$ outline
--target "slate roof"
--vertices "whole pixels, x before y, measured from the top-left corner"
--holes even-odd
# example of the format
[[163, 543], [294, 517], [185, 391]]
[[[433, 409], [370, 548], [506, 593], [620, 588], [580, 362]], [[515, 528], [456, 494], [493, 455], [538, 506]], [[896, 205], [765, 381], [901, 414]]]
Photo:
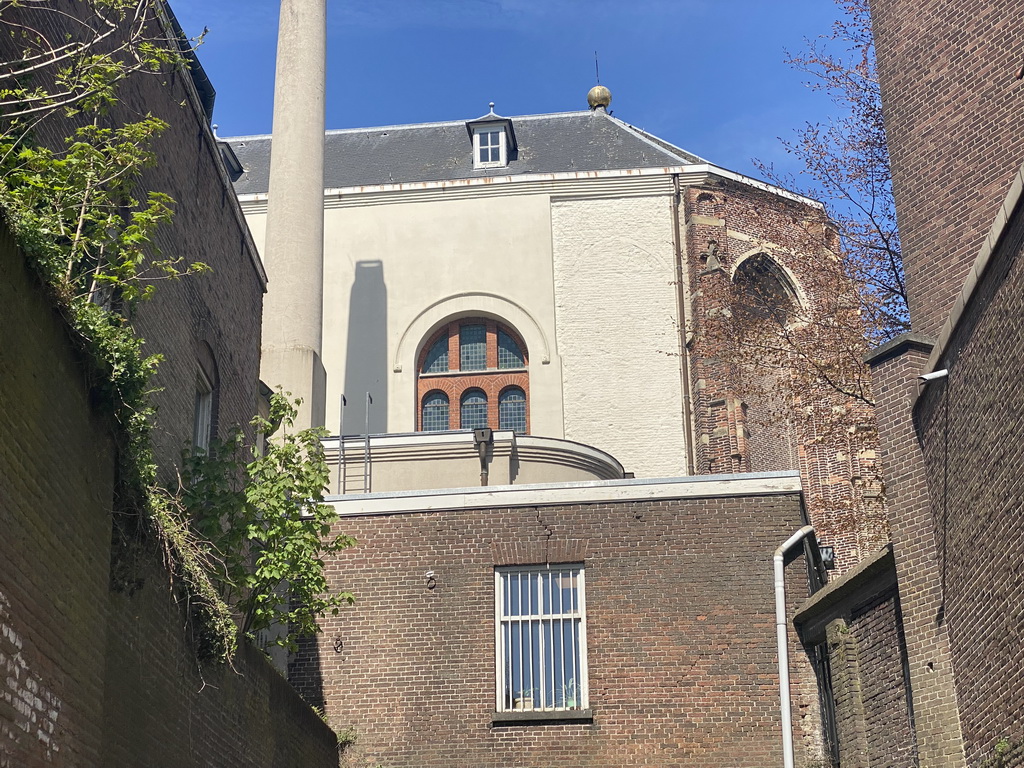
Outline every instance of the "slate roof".
[[[663, 167], [707, 162], [599, 110], [511, 117], [519, 146], [506, 167], [473, 170], [472, 141], [464, 121], [459, 121], [327, 131], [325, 139], [325, 188], [349, 187], [529, 174]], [[245, 170], [235, 181], [236, 194], [266, 193], [268, 186], [271, 139], [269, 135], [226, 138]]]

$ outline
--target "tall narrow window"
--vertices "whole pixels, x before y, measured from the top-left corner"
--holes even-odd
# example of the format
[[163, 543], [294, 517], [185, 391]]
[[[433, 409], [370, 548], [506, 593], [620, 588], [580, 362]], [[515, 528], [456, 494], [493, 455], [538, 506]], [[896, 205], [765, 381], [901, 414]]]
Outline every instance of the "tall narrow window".
[[473, 429], [488, 427], [487, 408], [487, 399], [485, 393], [479, 389], [471, 389], [463, 394], [460, 404], [460, 429]]
[[424, 397], [422, 408], [422, 431], [441, 431], [449, 429], [449, 398], [444, 392], [434, 391]]
[[487, 366], [486, 355], [486, 326], [482, 324], [461, 325], [459, 336], [460, 362], [460, 371], [485, 370]]
[[526, 433], [526, 399], [524, 391], [518, 387], [509, 387], [502, 391], [499, 397], [499, 429], [506, 430], [513, 430], [519, 433]]
[[587, 660], [586, 645], [584, 567], [578, 564], [497, 569], [495, 574], [496, 632], [496, 707], [499, 712], [538, 710], [580, 710], [588, 708]]
[[201, 371], [197, 373], [194, 405], [194, 426], [192, 444], [194, 449], [208, 450], [211, 436], [213, 400], [213, 387], [206, 375]]

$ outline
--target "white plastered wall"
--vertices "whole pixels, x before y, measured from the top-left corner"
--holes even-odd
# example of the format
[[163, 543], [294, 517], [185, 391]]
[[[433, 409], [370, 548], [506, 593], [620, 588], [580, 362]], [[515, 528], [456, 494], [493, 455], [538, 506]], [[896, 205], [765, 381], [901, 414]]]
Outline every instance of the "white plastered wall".
[[[428, 202], [329, 207], [325, 211], [324, 335], [323, 359], [328, 375], [327, 429], [338, 432], [340, 395], [355, 377], [346, 367], [349, 361], [372, 359], [372, 376], [363, 370], [358, 392], [347, 392], [345, 433], [362, 433], [365, 388], [375, 393], [371, 431], [406, 432], [415, 430], [416, 353], [428, 335], [449, 318], [476, 315], [491, 316], [505, 321], [522, 335], [530, 356], [530, 415], [533, 434], [562, 438], [561, 377], [554, 337], [549, 197], [542, 194], [478, 199], [440, 199]], [[365, 295], [357, 280], [383, 301], [382, 308]], [[256, 238], [262, 230], [257, 214], [249, 218]], [[358, 348], [387, 346], [384, 357]], [[386, 422], [378, 406], [386, 399]]]
[[660, 196], [607, 199], [565, 200], [552, 202], [552, 231], [557, 332], [562, 365], [565, 437], [608, 451], [639, 478], [686, 475], [686, 435], [682, 415], [671, 203], [670, 198]]

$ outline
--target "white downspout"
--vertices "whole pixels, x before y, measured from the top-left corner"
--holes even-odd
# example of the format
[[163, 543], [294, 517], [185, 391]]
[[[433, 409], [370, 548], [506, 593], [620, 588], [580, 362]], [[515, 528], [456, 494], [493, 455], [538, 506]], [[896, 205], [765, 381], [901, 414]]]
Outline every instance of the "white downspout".
[[784, 560], [786, 552], [809, 535], [814, 536], [814, 526], [806, 525], [793, 534], [780, 546], [774, 551], [774, 575], [776, 619], [781, 710], [782, 735], [784, 756], [784, 768], [794, 768], [794, 757], [789, 670], [788, 641], [788, 625], [787, 621], [784, 573]]

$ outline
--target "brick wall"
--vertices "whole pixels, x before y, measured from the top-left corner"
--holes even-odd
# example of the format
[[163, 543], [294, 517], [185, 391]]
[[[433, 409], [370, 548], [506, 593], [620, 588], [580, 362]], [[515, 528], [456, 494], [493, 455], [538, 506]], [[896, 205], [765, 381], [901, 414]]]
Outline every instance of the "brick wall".
[[1024, 217], [1018, 207], [940, 363], [951, 371], [947, 379], [928, 386], [917, 405], [916, 416], [921, 433], [936, 545], [936, 588], [948, 629], [966, 754], [971, 765], [993, 755], [995, 744], [1004, 736], [1019, 744], [1010, 765], [1020, 765], [1024, 757], [1019, 745], [1024, 735], [1024, 626], [1021, 621], [1024, 592], [1020, 563], [1024, 561], [1024, 482], [1014, 448], [1020, 440], [1020, 409], [1024, 388], [1020, 351], [1024, 346]]
[[933, 336], [940, 330], [1006, 193], [1010, 180], [1024, 158], [1024, 136], [1019, 129], [1019, 117], [1024, 106], [1024, 84], [1015, 77], [1024, 63], [1019, 44], [1018, 28], [1024, 5], [1020, 0], [945, 2], [941, 0], [871, 0], [871, 8], [904, 259], [913, 330]]
[[333, 734], [258, 653], [244, 648], [232, 667], [200, 668], [184, 628], [183, 606], [176, 603], [159, 553], [152, 544], [139, 546], [132, 591], [111, 591], [111, 549], [114, 459], [109, 432], [92, 411], [81, 362], [71, 350], [62, 321], [51, 309], [4, 231], [0, 238], [0, 366], [0, 544], [0, 767], [17, 768], [84, 765], [225, 766], [337, 765]]
[[[174, 469], [184, 445], [192, 439], [196, 386], [201, 360], [211, 352], [216, 371], [207, 371], [217, 388], [214, 417], [221, 436], [234, 426], [245, 428], [257, 409], [263, 282], [261, 267], [230, 182], [222, 168], [218, 150], [187, 73], [177, 70], [158, 74], [138, 74], [118, 88], [118, 101], [103, 118], [111, 126], [127, 124], [149, 114], [167, 121], [169, 127], [150, 147], [159, 160], [140, 174], [135, 196], [143, 200], [149, 191], [169, 194], [174, 200], [174, 219], [157, 231], [155, 242], [161, 257], [204, 262], [213, 272], [176, 281], [160, 280], [153, 300], [140, 304], [131, 320], [138, 334], [145, 340], [144, 353], [164, 355], [155, 378], [153, 400], [157, 412], [153, 443], [165, 482], [176, 483]], [[64, 17], [29, 7], [5, 9], [4, 23], [22, 22], [48, 30], [53, 39], [61, 39], [69, 30], [56, 26]], [[51, 146], [62, 147], [75, 126], [58, 115], [35, 128], [35, 137]], [[16, 59], [16, 40], [0, 35], [0, 55], [5, 60]], [[55, 0], [54, 6], [75, 9], [79, 4], [70, 0]]]
[[870, 362], [877, 395], [876, 412], [881, 426], [882, 460], [885, 466], [891, 526], [914, 704], [916, 733], [921, 767], [963, 764], [963, 751], [947, 625], [944, 616], [941, 573], [932, 518], [932, 504], [925, 481], [925, 467], [910, 409], [916, 386], [915, 379], [925, 365], [932, 344], [920, 337], [908, 336], [896, 340], [876, 351]]
[[[291, 670], [292, 679], [309, 697], [323, 702], [332, 726], [355, 729], [359, 737], [342, 758], [351, 766], [524, 766], [764, 766], [781, 762], [771, 565], [772, 551], [803, 522], [798, 494], [776, 496], [457, 510], [387, 515], [342, 515], [337, 527], [360, 541], [328, 567], [333, 587], [353, 590], [357, 603], [328, 621], [317, 647], [307, 647]], [[494, 566], [549, 562], [585, 563], [591, 721], [495, 725], [495, 637]], [[821, 745], [814, 677], [795, 637], [791, 648], [798, 766], [820, 756]], [[807, 594], [807, 575], [802, 556], [788, 566], [789, 593], [794, 603]]]
[[[887, 542], [888, 530], [877, 455], [877, 436], [869, 386], [862, 401], [843, 395], [814, 370], [817, 361], [830, 361], [833, 349], [854, 349], [853, 356], [843, 362], [866, 386], [868, 377], [856, 351], [865, 347], [852, 286], [835, 257], [835, 238], [818, 208], [740, 184], [723, 182], [685, 189], [683, 196], [688, 289], [693, 321], [689, 330], [690, 370], [697, 438], [697, 472], [739, 472], [800, 469], [809, 511], [821, 542], [834, 547], [838, 567], [842, 572]], [[766, 253], [787, 275], [799, 295], [790, 328], [803, 324], [808, 330], [786, 330], [795, 341], [780, 341], [779, 323], [770, 318], [731, 325], [738, 310], [732, 275], [747, 257]], [[807, 349], [812, 365], [771, 349]], [[756, 335], [759, 322], [768, 330], [764, 339]]]
[[829, 626], [828, 643], [831, 658], [832, 684], [835, 700], [839, 763], [842, 768], [866, 768], [883, 765], [892, 768], [915, 768], [918, 759], [904, 666], [902, 628], [897, 591], [892, 589], [857, 608], [847, 621], [839, 620]]

